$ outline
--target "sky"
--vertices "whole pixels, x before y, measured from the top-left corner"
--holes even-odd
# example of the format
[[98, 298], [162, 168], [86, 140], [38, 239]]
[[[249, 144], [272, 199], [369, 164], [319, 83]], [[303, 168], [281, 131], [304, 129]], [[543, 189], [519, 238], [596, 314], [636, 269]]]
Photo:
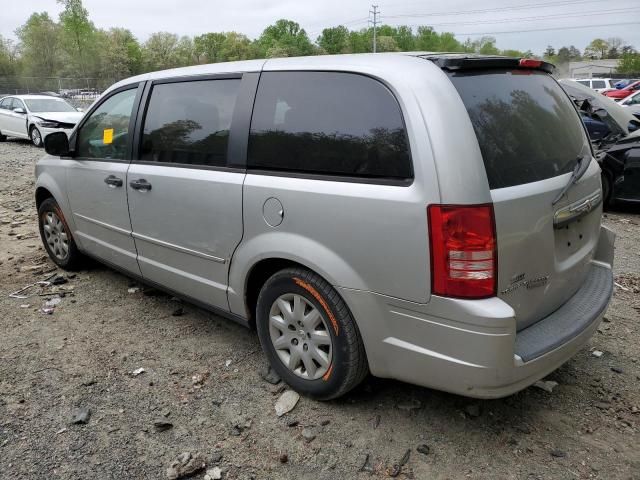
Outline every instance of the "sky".
[[[619, 37], [640, 51], [640, 6], [637, 0], [568, 0], [450, 0], [440, 3], [410, 0], [379, 0], [378, 4], [381, 22], [393, 25], [433, 25], [436, 30], [453, 32], [461, 42], [468, 37], [474, 39], [486, 34], [496, 37], [498, 48], [505, 49], [531, 50], [539, 54], [549, 45], [556, 47], [573, 45], [582, 50], [594, 38]], [[192, 36], [213, 31], [238, 31], [255, 39], [265, 27], [282, 17], [299, 22], [313, 42], [325, 27], [343, 24], [351, 29], [367, 27], [371, 5], [368, 1], [326, 0], [313, 2], [309, 0], [284, 0], [278, 1], [254, 0], [83, 0], [91, 19], [98, 28], [122, 27], [131, 30], [140, 41], [145, 41], [152, 32], [163, 31]], [[0, 35], [16, 40], [15, 31], [35, 11], [47, 11], [56, 20], [61, 9], [55, 0], [0, 0]]]

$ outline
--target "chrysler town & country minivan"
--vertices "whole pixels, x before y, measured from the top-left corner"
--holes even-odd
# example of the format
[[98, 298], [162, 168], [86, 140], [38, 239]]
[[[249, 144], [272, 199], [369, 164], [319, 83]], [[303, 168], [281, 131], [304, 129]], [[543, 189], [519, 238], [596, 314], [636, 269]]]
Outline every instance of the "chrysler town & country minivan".
[[612, 294], [613, 234], [601, 225], [602, 201], [600, 171], [575, 106], [549, 73], [553, 66], [536, 60], [451, 54], [412, 53], [327, 56], [220, 63], [145, 74], [116, 83], [92, 106], [70, 136], [54, 133], [45, 140], [48, 156], [37, 163], [35, 193], [43, 242], [53, 261], [63, 268], [79, 268], [85, 255], [255, 329], [271, 366], [293, 389], [319, 399], [335, 398], [354, 388], [368, 373], [473, 397], [500, 397], [521, 390], [563, 364], [586, 343], [600, 322]]

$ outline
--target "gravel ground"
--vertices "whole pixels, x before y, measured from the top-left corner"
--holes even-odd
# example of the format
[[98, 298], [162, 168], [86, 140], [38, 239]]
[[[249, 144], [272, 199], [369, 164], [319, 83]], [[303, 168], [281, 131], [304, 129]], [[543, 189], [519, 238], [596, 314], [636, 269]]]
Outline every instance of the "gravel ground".
[[[0, 274], [2, 289], [0, 299], [0, 479], [167, 478], [167, 469], [181, 452], [190, 452], [194, 469], [205, 462], [212, 478], [269, 479], [311, 478], [319, 479], [388, 477], [428, 479], [481, 478], [604, 478], [640, 478], [640, 399], [639, 330], [640, 208], [626, 208], [607, 213], [605, 223], [617, 232], [616, 274], [619, 285], [600, 330], [577, 356], [547, 378], [558, 383], [551, 393], [534, 386], [504, 400], [478, 401], [388, 380], [370, 379], [343, 399], [322, 404], [303, 397], [292, 411], [278, 419], [273, 407], [285, 387], [266, 382], [261, 375], [266, 363], [255, 334], [226, 320], [155, 291], [137, 290], [129, 278], [99, 265], [73, 276], [55, 269], [39, 244], [33, 195], [33, 167], [43, 152], [22, 141], [0, 142], [0, 160], [5, 173], [0, 179]], [[8, 298], [8, 293], [57, 273], [69, 281], [24, 300]], [[66, 291], [52, 315], [44, 314], [39, 310], [56, 292]], [[89, 409], [88, 423], [72, 424], [77, 409]], [[203, 479], [207, 470], [199, 470], [193, 477]]]

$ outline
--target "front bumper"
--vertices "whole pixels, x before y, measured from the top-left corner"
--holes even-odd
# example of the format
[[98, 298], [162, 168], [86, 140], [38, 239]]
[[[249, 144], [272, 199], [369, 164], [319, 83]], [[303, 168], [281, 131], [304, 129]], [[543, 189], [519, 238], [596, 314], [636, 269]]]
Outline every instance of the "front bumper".
[[47, 135], [48, 135], [55, 132], [65, 132], [69, 138], [73, 130], [73, 128], [68, 129], [58, 128], [50, 128], [39, 126], [38, 127], [39, 131], [40, 130], [42, 136], [43, 142]]
[[520, 332], [516, 332], [516, 321], [513, 309], [499, 298], [479, 300], [460, 300], [432, 296], [428, 304], [418, 304], [369, 292], [340, 288], [340, 292], [354, 314], [364, 341], [371, 373], [380, 377], [392, 378], [423, 386], [476, 398], [495, 398], [507, 396], [525, 388], [554, 370], [571, 358], [589, 339], [597, 328], [610, 301], [613, 285], [612, 267], [614, 234], [602, 226], [598, 245], [587, 279], [575, 295], [557, 311]]

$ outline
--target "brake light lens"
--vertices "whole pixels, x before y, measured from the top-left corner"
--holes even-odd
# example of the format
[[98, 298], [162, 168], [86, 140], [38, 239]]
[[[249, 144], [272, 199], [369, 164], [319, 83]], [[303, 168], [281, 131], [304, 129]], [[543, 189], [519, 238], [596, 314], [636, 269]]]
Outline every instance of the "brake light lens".
[[496, 295], [497, 275], [497, 255], [494, 210], [491, 204], [483, 205], [429, 205], [427, 209], [428, 214], [431, 268], [432, 294], [449, 297], [475, 299], [492, 297]]
[[519, 66], [522, 68], [538, 68], [542, 65], [542, 61], [538, 60], [531, 59], [525, 58], [521, 58], [519, 61]]

